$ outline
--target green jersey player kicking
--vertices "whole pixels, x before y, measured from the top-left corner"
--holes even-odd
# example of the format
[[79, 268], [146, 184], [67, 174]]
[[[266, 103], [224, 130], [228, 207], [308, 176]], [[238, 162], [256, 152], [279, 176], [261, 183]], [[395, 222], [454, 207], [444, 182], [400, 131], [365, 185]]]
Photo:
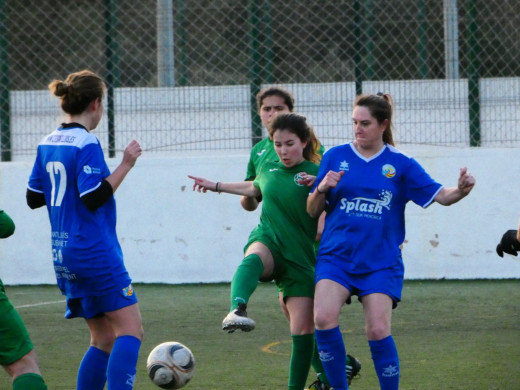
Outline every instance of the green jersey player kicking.
[[259, 281], [274, 280], [283, 297], [289, 316], [290, 331], [293, 339], [288, 389], [304, 389], [313, 355], [314, 347], [313, 300], [314, 292], [314, 244], [317, 228], [318, 218], [311, 218], [306, 212], [306, 202], [310, 188], [314, 182], [320, 156], [315, 147], [318, 143], [313, 141], [315, 137], [304, 116], [292, 113], [277, 115], [268, 126], [279, 161], [266, 161], [261, 167], [254, 181], [227, 183], [216, 182], [196, 176], [188, 176], [194, 180], [193, 189], [202, 192], [223, 192], [255, 198], [262, 196], [263, 203], [259, 226], [254, 229], [245, 248], [245, 257], [235, 273], [231, 285], [231, 310], [223, 322], [223, 329], [232, 332], [237, 329], [248, 331], [254, 329], [255, 323], [246, 313], [247, 304]]
[[[257, 109], [263, 126], [267, 129], [271, 121], [277, 114], [293, 112], [295, 103], [292, 93], [284, 89], [277, 86], [273, 86], [262, 89], [256, 96]], [[271, 134], [267, 134], [269, 135], [253, 146], [247, 166], [246, 181], [252, 181], [256, 178], [264, 163], [279, 161], [278, 155], [275, 150]], [[310, 386], [310, 390], [326, 390], [330, 389], [321, 361], [316, 349], [312, 361], [312, 366], [318, 375], [318, 379]], [[361, 369], [361, 365], [359, 361], [350, 355], [347, 355], [346, 373], [349, 384], [353, 377], [357, 375]], [[262, 195], [255, 197], [241, 196], [241, 204], [244, 209], [248, 211], [255, 211], [262, 199]], [[323, 213], [318, 221], [316, 240], [314, 244], [315, 252], [317, 251], [324, 225], [325, 213]], [[279, 291], [279, 301], [281, 309], [288, 320], [290, 320], [282, 291]], [[315, 148], [319, 150], [320, 157], [324, 152], [324, 148], [317, 139], [313, 139], [316, 143]]]

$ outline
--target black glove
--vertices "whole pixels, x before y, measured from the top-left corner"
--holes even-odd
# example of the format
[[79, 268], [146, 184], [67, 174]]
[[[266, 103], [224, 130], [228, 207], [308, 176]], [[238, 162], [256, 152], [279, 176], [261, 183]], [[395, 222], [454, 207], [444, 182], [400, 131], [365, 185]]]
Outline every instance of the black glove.
[[517, 238], [517, 230], [509, 230], [503, 235], [499, 244], [497, 245], [496, 250], [497, 254], [501, 257], [503, 257], [503, 253], [509, 254], [517, 257], [517, 252], [520, 251], [520, 243]]

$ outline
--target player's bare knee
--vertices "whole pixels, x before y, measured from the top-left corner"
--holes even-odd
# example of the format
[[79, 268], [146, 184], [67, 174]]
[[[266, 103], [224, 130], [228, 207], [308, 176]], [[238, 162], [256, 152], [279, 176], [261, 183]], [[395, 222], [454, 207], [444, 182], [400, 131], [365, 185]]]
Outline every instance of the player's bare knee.
[[18, 360], [8, 365], [4, 366], [5, 370], [9, 375], [13, 379], [21, 375], [29, 373], [33, 373], [40, 374], [40, 372], [35, 352], [33, 350], [28, 353]]
[[380, 340], [390, 335], [391, 333], [390, 328], [387, 324], [381, 323], [377, 323], [365, 326], [366, 335], [369, 340]]
[[107, 353], [110, 353], [115, 342], [116, 336], [114, 332], [108, 332], [104, 333], [97, 333], [91, 335], [91, 346], [101, 350]]
[[334, 328], [338, 323], [338, 317], [330, 313], [318, 310], [316, 310], [314, 314], [314, 322], [316, 329], [320, 329], [321, 330]]

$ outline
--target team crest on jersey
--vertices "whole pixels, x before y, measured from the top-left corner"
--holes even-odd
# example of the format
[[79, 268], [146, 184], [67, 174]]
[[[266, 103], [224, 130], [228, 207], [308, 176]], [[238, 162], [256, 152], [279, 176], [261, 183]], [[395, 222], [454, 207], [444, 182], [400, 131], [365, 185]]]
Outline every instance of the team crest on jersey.
[[385, 164], [382, 168], [382, 173], [384, 177], [390, 178], [394, 177], [396, 173], [395, 167], [393, 165], [389, 164]]
[[294, 181], [296, 185], [300, 186], [304, 186], [304, 184], [302, 184], [298, 181], [303, 180], [302, 173], [300, 172], [301, 173], [297, 173], [294, 177]]
[[345, 160], [340, 163], [339, 170], [346, 171], [348, 171], [349, 170], [349, 166], [348, 162], [346, 162]]
[[122, 292], [124, 296], [129, 297], [133, 295], [134, 293], [134, 291], [132, 286], [131, 284], [126, 287], [122, 289]]

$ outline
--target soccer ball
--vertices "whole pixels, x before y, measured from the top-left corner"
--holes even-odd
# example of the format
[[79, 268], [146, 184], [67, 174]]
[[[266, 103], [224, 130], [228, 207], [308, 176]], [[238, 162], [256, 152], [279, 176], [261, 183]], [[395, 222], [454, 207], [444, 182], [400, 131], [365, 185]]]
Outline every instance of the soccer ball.
[[194, 374], [195, 364], [195, 359], [190, 349], [178, 342], [165, 342], [156, 346], [150, 353], [147, 360], [147, 368], [148, 374], [153, 383], [163, 389], [180, 389], [188, 383]]

